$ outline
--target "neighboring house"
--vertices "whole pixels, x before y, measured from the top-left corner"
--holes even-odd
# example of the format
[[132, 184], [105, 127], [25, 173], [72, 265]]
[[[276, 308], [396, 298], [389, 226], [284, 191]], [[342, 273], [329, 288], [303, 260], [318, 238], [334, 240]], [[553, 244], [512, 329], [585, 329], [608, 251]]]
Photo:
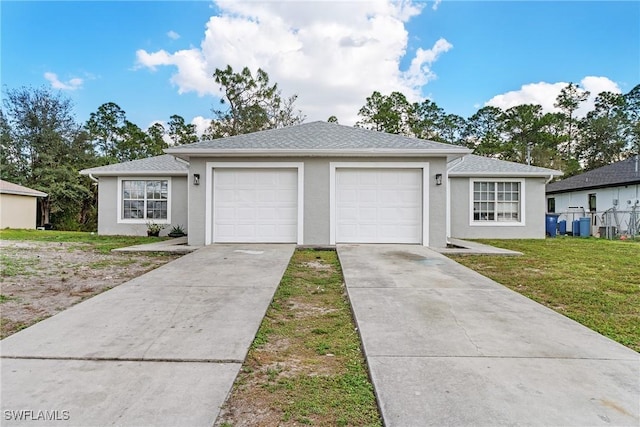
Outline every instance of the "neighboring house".
[[0, 228], [27, 229], [35, 229], [37, 225], [37, 198], [42, 197], [47, 197], [46, 193], [35, 190], [6, 181], [0, 179]]
[[541, 238], [545, 237], [545, 208], [544, 193], [546, 183], [555, 177], [562, 175], [560, 171], [473, 155], [467, 155], [449, 166], [449, 181], [450, 227], [449, 236], [462, 239], [495, 238], [501, 239], [516, 238]]
[[[497, 174], [469, 175], [466, 170], [457, 171], [455, 161], [469, 155], [468, 148], [323, 122], [312, 123], [168, 148], [165, 156], [85, 170], [81, 172], [99, 179], [99, 234], [143, 234], [148, 220], [187, 224], [189, 245], [206, 245], [218, 242], [288, 242], [307, 245], [332, 245], [338, 243], [411, 243], [444, 248], [449, 236], [467, 236], [469, 231], [452, 229], [449, 219], [448, 198], [452, 210], [466, 209], [466, 218], [474, 218], [469, 183], [479, 177], [492, 178], [481, 182], [511, 183], [507, 192], [503, 184], [493, 188], [491, 197], [488, 188], [483, 190], [480, 217], [470, 220], [483, 237], [495, 237], [498, 230], [508, 237], [544, 237], [544, 181], [560, 172], [503, 162], [498, 164], [512, 164], [512, 176], [500, 170]], [[452, 183], [467, 182], [464, 191], [448, 192], [448, 167], [453, 169]], [[497, 202], [490, 208], [489, 197], [502, 198], [507, 194], [513, 200], [507, 217], [506, 205]], [[542, 208], [532, 209], [518, 199], [526, 193], [527, 203], [538, 201]], [[158, 199], [171, 208], [171, 212], [157, 214]], [[506, 233], [503, 222], [518, 222], [517, 226]], [[157, 194], [156, 186], [166, 190]]]
[[638, 234], [637, 220], [635, 216], [640, 213], [640, 162], [637, 155], [628, 159], [605, 166], [562, 180], [548, 184], [546, 188], [546, 204], [548, 213], [556, 213], [560, 215], [559, 220], [566, 220], [570, 222], [584, 216], [590, 216], [596, 232], [600, 226], [616, 226], [616, 233], [625, 233], [629, 227], [633, 230], [631, 234]]

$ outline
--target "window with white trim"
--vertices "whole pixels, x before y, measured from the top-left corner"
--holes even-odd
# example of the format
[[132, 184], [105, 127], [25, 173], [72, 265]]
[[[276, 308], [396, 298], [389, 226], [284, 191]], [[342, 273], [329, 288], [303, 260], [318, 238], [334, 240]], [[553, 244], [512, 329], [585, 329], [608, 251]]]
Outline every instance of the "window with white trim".
[[475, 181], [473, 184], [473, 221], [480, 222], [521, 222], [521, 182], [509, 182]]
[[150, 179], [152, 180], [125, 180], [123, 179], [121, 183], [121, 218], [125, 220], [167, 220], [168, 216], [168, 180]]

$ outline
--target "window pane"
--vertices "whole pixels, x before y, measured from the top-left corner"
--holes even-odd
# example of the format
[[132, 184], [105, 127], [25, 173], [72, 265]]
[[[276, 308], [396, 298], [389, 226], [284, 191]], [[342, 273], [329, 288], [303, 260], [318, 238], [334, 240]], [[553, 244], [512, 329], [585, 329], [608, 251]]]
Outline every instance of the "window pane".
[[519, 199], [520, 183], [516, 182], [474, 182], [474, 188], [473, 199], [474, 203], [473, 210], [473, 217], [474, 221], [510, 221], [514, 222], [519, 220], [519, 214], [520, 206]]
[[122, 180], [122, 218], [127, 219], [167, 219], [168, 189], [168, 180]]

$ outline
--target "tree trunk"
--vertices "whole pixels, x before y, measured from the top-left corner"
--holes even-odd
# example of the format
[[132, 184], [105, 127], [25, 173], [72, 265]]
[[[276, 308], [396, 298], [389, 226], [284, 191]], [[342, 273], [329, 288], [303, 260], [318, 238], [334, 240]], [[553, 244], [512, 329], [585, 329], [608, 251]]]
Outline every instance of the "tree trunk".
[[41, 199], [40, 207], [42, 224], [43, 226], [46, 224], [50, 224], [50, 211], [51, 205], [48, 197]]

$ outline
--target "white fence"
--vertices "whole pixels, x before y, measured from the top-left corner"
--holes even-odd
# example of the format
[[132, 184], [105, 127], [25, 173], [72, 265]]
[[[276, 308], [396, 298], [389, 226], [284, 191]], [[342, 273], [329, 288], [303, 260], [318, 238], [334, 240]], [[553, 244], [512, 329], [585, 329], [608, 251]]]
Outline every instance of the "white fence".
[[611, 239], [618, 238], [622, 236], [632, 238], [640, 238], [640, 206], [635, 205], [629, 210], [618, 210], [614, 208], [603, 211], [590, 212], [583, 209], [574, 209], [559, 213], [558, 222], [562, 221], [566, 221], [566, 230], [567, 234], [573, 234], [574, 228], [574, 221], [578, 221], [582, 218], [586, 217], [590, 218], [590, 234], [593, 236]]

